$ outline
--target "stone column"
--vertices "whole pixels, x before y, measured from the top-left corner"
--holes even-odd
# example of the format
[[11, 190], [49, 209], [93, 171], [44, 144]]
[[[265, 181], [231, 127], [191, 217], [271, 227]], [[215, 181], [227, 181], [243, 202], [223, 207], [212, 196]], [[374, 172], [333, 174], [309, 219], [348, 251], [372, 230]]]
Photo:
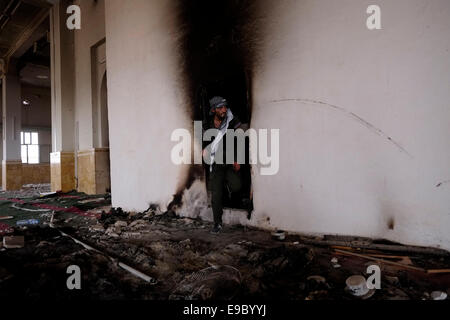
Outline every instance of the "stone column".
[[92, 117], [93, 139], [92, 144], [93, 148], [86, 148], [79, 151], [77, 155], [78, 191], [90, 194], [103, 194], [110, 190], [111, 183], [110, 180], [110, 164], [109, 141], [108, 115], [107, 102], [106, 55], [106, 42], [101, 42], [91, 49], [92, 87]]
[[20, 190], [22, 187], [22, 172], [21, 149], [21, 140], [20, 136], [21, 128], [21, 109], [22, 105], [21, 96], [21, 87], [19, 77], [17, 73], [15, 60], [11, 60], [8, 65], [8, 71], [2, 80], [2, 91], [3, 139], [2, 179], [2, 186], [3, 190]]
[[52, 100], [52, 143], [53, 149], [50, 157], [51, 167], [51, 185], [52, 191], [60, 191], [67, 192], [76, 189], [75, 176], [74, 130], [74, 31], [68, 29], [66, 25], [66, 20], [68, 16], [66, 13], [67, 6], [71, 5], [71, 1], [63, 0], [53, 6], [50, 18], [51, 50]]

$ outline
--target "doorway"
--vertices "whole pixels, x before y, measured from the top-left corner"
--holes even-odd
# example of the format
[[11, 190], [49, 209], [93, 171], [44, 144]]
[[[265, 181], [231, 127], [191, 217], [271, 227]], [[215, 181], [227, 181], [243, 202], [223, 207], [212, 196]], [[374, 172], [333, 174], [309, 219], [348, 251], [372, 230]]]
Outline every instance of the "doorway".
[[[199, 0], [188, 1], [180, 0], [178, 4], [180, 21], [180, 52], [183, 69], [186, 81], [185, 85], [191, 101], [190, 105], [196, 106], [192, 109], [192, 117], [194, 121], [206, 121], [209, 117], [209, 100], [215, 96], [222, 96], [228, 100], [231, 111], [243, 122], [250, 126], [252, 101], [251, 88], [252, 69], [255, 59], [257, 32], [254, 15], [256, 11], [255, 1], [249, 0], [233, 0], [221, 1]], [[252, 203], [252, 197], [251, 168], [249, 164], [241, 165], [240, 172], [243, 184], [241, 192], [229, 196], [228, 192], [224, 192], [223, 202], [225, 207], [236, 209], [244, 209], [251, 212], [253, 208]], [[202, 177], [205, 176], [208, 185], [209, 169], [204, 166]], [[246, 163], [249, 163], [249, 145], [248, 138], [246, 144]]]
[[[248, 98], [247, 79], [244, 72], [236, 72], [225, 77], [201, 84], [198, 89], [196, 105], [200, 109], [196, 112], [199, 116], [199, 120], [203, 122], [208, 121], [211, 117], [209, 113], [209, 100], [215, 96], [221, 96], [227, 99], [230, 108], [233, 114], [239, 118], [242, 124], [250, 125], [249, 124], [251, 118]], [[240, 191], [235, 193], [229, 193], [224, 185], [223, 202], [225, 208], [246, 210], [249, 214], [253, 211], [251, 173], [251, 167], [249, 163], [249, 137], [245, 138], [245, 164], [241, 165], [239, 173], [242, 183], [242, 187]], [[209, 166], [204, 163], [204, 170], [208, 191], [209, 189]]]

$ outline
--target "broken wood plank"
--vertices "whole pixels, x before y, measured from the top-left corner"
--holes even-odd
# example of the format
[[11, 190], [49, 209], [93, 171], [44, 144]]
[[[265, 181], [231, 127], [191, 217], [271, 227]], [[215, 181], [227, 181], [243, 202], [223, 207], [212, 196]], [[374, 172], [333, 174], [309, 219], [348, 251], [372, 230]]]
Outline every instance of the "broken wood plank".
[[[356, 247], [338, 246], [332, 246], [330, 247], [334, 249], [338, 249], [345, 250], [351, 252], [359, 252], [364, 251], [364, 254], [369, 255], [373, 255], [371, 256], [377, 255], [381, 255], [385, 254], [386, 255], [383, 251], [379, 250], [369, 249]], [[403, 257], [405, 256], [400, 256]]]
[[[364, 253], [365, 255], [370, 256], [376, 258], [395, 259], [397, 259], [401, 260], [396, 262], [398, 262], [407, 265], [413, 265], [413, 263], [410, 258], [411, 257], [402, 255], [403, 256], [395, 255], [383, 254], [377, 253], [380, 251], [370, 250], [365, 250]], [[345, 250], [350, 252], [354, 252], [357, 251], [353, 248], [349, 247], [336, 246], [332, 246], [332, 248], [337, 249]], [[376, 253], [371, 253], [373, 252], [378, 252]]]
[[449, 256], [450, 252], [442, 249], [404, 245], [390, 245], [382, 244], [366, 243], [362, 241], [353, 242], [343, 241], [337, 241], [317, 240], [304, 237], [300, 237], [300, 241], [307, 244], [311, 244], [319, 246], [343, 246], [347, 247], [365, 249], [387, 251], [409, 253], [438, 255], [439, 256]]
[[402, 260], [397, 262], [407, 265], [413, 265], [413, 263], [411, 259], [409, 258], [411, 257], [404, 257], [401, 259]]
[[346, 250], [351, 251], [356, 249], [351, 247], [345, 246], [331, 246], [331, 248], [336, 249]]
[[3, 239], [3, 247], [8, 249], [12, 249], [23, 248], [25, 244], [24, 236], [5, 236]]
[[153, 285], [157, 283], [157, 280], [149, 276], [148, 276], [134, 268], [128, 265], [123, 263], [116, 258], [112, 257], [112, 256], [97, 249], [92, 247], [84, 242], [79, 240], [76, 238], [66, 233], [51, 225], [50, 226], [50, 227], [58, 231], [62, 236], [67, 237], [71, 239], [76, 243], [79, 244], [89, 251], [92, 251], [102, 255], [108, 258], [115, 264], [116, 264], [123, 269], [140, 278], [147, 282], [151, 283]]
[[375, 254], [365, 253], [368, 257], [369, 256], [376, 258], [392, 259], [401, 260], [396, 262], [398, 262], [407, 265], [413, 265], [413, 263], [410, 257], [408, 256], [395, 256], [379, 254]]
[[371, 254], [370, 253], [366, 254], [366, 255], [378, 258], [384, 258], [399, 259], [403, 259], [410, 258], [407, 256], [399, 256], [393, 255], [377, 254]]
[[397, 256], [386, 254], [379, 254], [367, 253], [368, 256], [371, 256], [377, 258], [388, 258], [397, 259], [410, 258], [407, 256]]
[[450, 273], [450, 269], [430, 269], [426, 271], [428, 272], [426, 273], [433, 274], [448, 273]]
[[375, 258], [367, 255], [359, 254], [342, 250], [338, 249], [335, 249], [335, 251], [342, 254], [347, 255], [358, 257], [369, 260], [376, 261], [386, 264], [391, 265], [393, 265], [407, 269], [424, 272], [426, 272], [426, 270], [422, 268], [412, 266], [408, 265], [379, 258]]

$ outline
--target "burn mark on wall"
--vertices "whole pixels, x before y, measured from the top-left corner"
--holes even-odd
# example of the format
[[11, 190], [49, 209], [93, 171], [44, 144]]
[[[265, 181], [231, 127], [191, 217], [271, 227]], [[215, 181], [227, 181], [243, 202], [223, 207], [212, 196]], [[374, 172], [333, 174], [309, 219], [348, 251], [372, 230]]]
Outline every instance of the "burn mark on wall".
[[445, 184], [450, 184], [450, 180], [446, 180], [446, 181], [441, 182], [436, 185], [436, 188], [438, 188]]
[[182, 201], [182, 192], [178, 192], [178, 193], [174, 195], [172, 200], [167, 207], [167, 212], [172, 212], [176, 211], [177, 208], [181, 205]]
[[[179, 0], [175, 7], [178, 24], [178, 35], [177, 33], [179, 63], [182, 77], [182, 85], [187, 97], [186, 106], [192, 120], [200, 120], [204, 121], [209, 112], [208, 100], [215, 95], [224, 96], [229, 102], [233, 113], [239, 117], [241, 121], [249, 123], [251, 119], [252, 93], [252, 80], [254, 69], [257, 63], [257, 54], [260, 42], [259, 29], [259, 2], [250, 0]], [[183, 186], [179, 188], [178, 192], [190, 187], [195, 180], [204, 178], [204, 172], [193, 164]]]
[[[231, 103], [239, 101], [233, 101], [240, 93], [233, 93], [232, 90], [240, 90], [230, 82], [243, 75], [245, 80], [251, 83], [253, 72], [257, 59], [257, 54], [260, 40], [258, 22], [258, 2], [249, 0], [218, 0], [214, 1], [206, 0], [179, 0], [177, 7], [179, 28], [179, 60], [183, 75], [185, 88], [190, 100], [191, 111], [193, 119], [201, 119], [203, 115], [198, 112], [196, 104], [200, 103], [200, 96], [203, 87], [216, 85], [218, 91], [223, 90], [230, 94]], [[247, 89], [251, 92], [251, 86]]]
[[316, 100], [308, 99], [281, 99], [279, 100], [273, 100], [269, 102], [273, 103], [294, 102], [298, 102], [304, 104], [312, 104], [319, 105], [335, 109], [345, 114], [350, 118], [358, 122], [365, 127], [374, 133], [386, 139], [392, 144], [401, 152], [407, 155], [412, 159], [414, 158], [403, 146], [381, 130], [356, 114], [342, 107], [334, 105], [324, 102]]
[[395, 225], [395, 221], [394, 218], [389, 218], [388, 221], [388, 229], [390, 230], [394, 230]]

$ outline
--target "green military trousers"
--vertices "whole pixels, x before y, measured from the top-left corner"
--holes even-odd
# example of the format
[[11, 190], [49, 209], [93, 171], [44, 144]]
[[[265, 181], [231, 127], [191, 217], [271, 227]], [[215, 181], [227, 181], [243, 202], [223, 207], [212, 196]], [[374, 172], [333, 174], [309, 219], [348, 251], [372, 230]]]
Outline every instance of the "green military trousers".
[[213, 211], [214, 221], [215, 224], [222, 224], [223, 206], [223, 191], [228, 189], [231, 192], [236, 192], [240, 191], [242, 187], [242, 183], [241, 178], [239, 172], [235, 172], [232, 165], [219, 165], [215, 164], [209, 178], [209, 185], [211, 193], [211, 203]]

